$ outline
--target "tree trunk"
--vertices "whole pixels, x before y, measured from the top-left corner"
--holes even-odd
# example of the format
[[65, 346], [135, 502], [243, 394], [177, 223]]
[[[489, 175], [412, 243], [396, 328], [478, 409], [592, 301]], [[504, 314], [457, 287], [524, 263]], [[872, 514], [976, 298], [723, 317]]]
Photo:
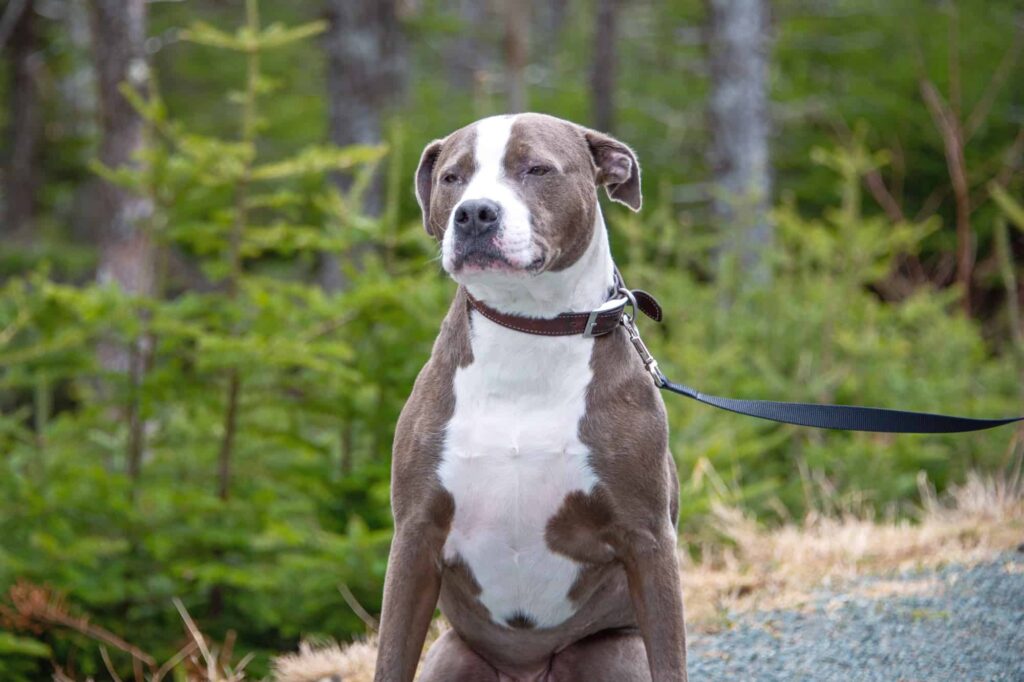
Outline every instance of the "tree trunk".
[[[132, 166], [144, 143], [144, 122], [120, 91], [123, 83], [142, 91], [150, 79], [144, 50], [146, 9], [145, 0], [91, 0], [91, 16], [100, 134], [99, 161], [109, 168]], [[96, 211], [100, 258], [97, 277], [101, 283], [111, 283], [134, 295], [153, 295], [155, 286], [155, 252], [146, 224], [153, 212], [152, 200], [101, 179], [97, 184]], [[130, 344], [109, 340], [102, 341], [98, 348], [99, 361], [106, 370], [124, 375], [130, 383], [129, 400], [120, 409], [119, 418], [126, 420], [129, 431], [126, 456], [126, 472], [134, 483], [139, 479], [144, 449], [144, 424], [141, 413], [141, 385], [152, 351], [152, 338], [144, 333]]]
[[617, 53], [618, 19], [620, 0], [598, 0], [594, 34], [591, 86], [594, 128], [606, 132], [612, 132], [614, 125], [614, 99]]
[[[404, 89], [406, 65], [402, 33], [397, 12], [398, 0], [327, 0], [326, 13], [329, 24], [324, 43], [327, 58], [328, 122], [330, 141], [338, 146], [381, 143], [383, 135], [383, 120], [388, 110], [399, 98]], [[321, 256], [319, 278], [322, 286], [329, 291], [335, 291], [343, 287], [338, 258], [333, 253]], [[378, 215], [382, 205], [382, 186], [379, 176], [368, 190], [364, 198], [363, 210], [369, 215]], [[350, 176], [339, 174], [331, 179], [343, 193], [350, 187]]]
[[488, 72], [492, 71], [496, 60], [494, 42], [490, 40], [491, 26], [494, 20], [493, 13], [489, 11], [489, 4], [478, 0], [446, 0], [444, 7], [446, 11], [458, 19], [460, 23], [455, 34], [439, 46], [443, 65], [448, 85], [463, 92], [471, 93], [475, 104], [481, 98], [481, 87]]
[[535, 14], [535, 24], [541, 39], [535, 44], [536, 49], [548, 57], [552, 58], [565, 48], [560, 44], [569, 16], [570, 4], [569, 0], [548, 0], [550, 1], [533, 6]]
[[529, 3], [522, 0], [505, 0], [503, 7], [505, 18], [505, 84], [507, 113], [516, 113], [525, 111], [528, 103], [525, 73], [528, 59]]
[[708, 45], [711, 80], [709, 111], [711, 134], [710, 162], [713, 170], [716, 190], [713, 200], [713, 211], [720, 228], [729, 231], [728, 246], [722, 256], [735, 258], [746, 280], [764, 284], [770, 276], [769, 266], [763, 255], [773, 241], [773, 230], [768, 213], [771, 194], [771, 183], [768, 141], [769, 121], [767, 106], [768, 91], [768, 0], [706, 0], [708, 16]]
[[[68, 0], [60, 5], [62, 11], [56, 29], [62, 33], [67, 44], [65, 49], [73, 56], [55, 84], [57, 101], [54, 112], [55, 122], [69, 139], [85, 141], [99, 140], [98, 91], [94, 59], [90, 58], [92, 54], [91, 0]], [[99, 235], [97, 214], [100, 177], [94, 175], [83, 179], [74, 190], [65, 220], [68, 224], [70, 237], [81, 243], [97, 243]]]
[[[148, 81], [148, 68], [144, 51], [146, 8], [145, 0], [92, 0], [93, 45], [98, 91], [98, 105], [101, 137], [99, 160], [108, 167], [132, 166], [134, 156], [143, 145], [143, 120], [119, 91], [123, 82], [142, 90]], [[128, 293], [152, 294], [154, 282], [153, 247], [144, 226], [154, 210], [149, 199], [107, 182], [99, 185], [98, 235], [101, 249], [98, 279], [102, 282], [115, 282]], [[108, 369], [128, 370], [127, 353], [119, 353], [119, 358], [107, 358], [116, 365]]]
[[8, 20], [7, 12], [20, 11], [16, 16], [10, 17], [10, 34], [6, 43], [9, 67], [9, 155], [6, 160], [4, 193], [6, 203], [5, 218], [0, 232], [6, 239], [14, 236], [25, 237], [30, 236], [36, 208], [39, 177], [39, 150], [42, 127], [38, 73], [41, 63], [36, 25], [37, 18], [32, 0], [28, 0], [17, 4], [8, 4], [3, 19]]

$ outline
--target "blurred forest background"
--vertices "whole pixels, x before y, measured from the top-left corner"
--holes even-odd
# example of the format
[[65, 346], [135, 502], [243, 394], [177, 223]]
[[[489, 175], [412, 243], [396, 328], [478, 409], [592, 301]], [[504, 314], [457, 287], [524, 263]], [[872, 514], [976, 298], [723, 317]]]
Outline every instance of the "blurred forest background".
[[[42, 679], [57, 665], [73, 677], [139, 669], [149, 675], [186, 641], [175, 599], [210, 636], [256, 656], [248, 670], [262, 675], [271, 653], [293, 648], [300, 636], [350, 637], [366, 631], [353, 603], [377, 613], [390, 534], [389, 455], [394, 422], [454, 292], [420, 223], [410, 181], [425, 143], [484, 115], [525, 109], [547, 112], [613, 133], [637, 149], [644, 171], [645, 209], [638, 215], [607, 205], [613, 250], [629, 282], [659, 295], [668, 319], [644, 333], [669, 376], [714, 394], [864, 404], [982, 416], [1006, 416], [1024, 409], [1024, 207], [1024, 12], [1018, 0], [488, 0], [248, 0], [7, 0], [0, 8], [0, 131], [0, 679]], [[681, 469], [683, 543], [692, 553], [717, 540], [705, 519], [715, 502], [739, 506], [768, 524], [814, 514], [912, 515], [923, 489], [944, 490], [970, 472], [1018, 467], [1024, 443], [1012, 428], [955, 437], [830, 433], [741, 418], [668, 397], [672, 448]]]

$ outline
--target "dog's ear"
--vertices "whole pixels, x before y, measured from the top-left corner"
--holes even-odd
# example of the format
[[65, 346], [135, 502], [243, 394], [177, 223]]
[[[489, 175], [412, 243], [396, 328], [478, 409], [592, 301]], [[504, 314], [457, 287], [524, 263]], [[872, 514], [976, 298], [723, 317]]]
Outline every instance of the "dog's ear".
[[604, 185], [610, 198], [626, 205], [634, 211], [639, 211], [642, 203], [640, 167], [635, 154], [627, 145], [607, 135], [588, 129], [584, 134], [597, 170], [597, 183]]
[[428, 234], [435, 237], [438, 233], [432, 228], [430, 212], [431, 195], [433, 186], [433, 172], [436, 161], [441, 151], [444, 140], [435, 140], [426, 146], [422, 154], [415, 176], [415, 194], [423, 216], [424, 226]]

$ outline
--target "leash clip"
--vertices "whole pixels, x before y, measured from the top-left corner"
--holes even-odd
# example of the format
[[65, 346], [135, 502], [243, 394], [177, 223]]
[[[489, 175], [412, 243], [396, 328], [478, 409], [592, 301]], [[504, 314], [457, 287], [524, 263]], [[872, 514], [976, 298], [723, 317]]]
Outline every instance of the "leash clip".
[[628, 299], [632, 314], [627, 313], [624, 308], [622, 316], [622, 324], [626, 329], [630, 340], [644, 364], [646, 370], [652, 377], [657, 387], [664, 387], [665, 380], [659, 368], [657, 360], [653, 357], [640, 335], [635, 320], [637, 313], [636, 300], [632, 292], [624, 287], [618, 290]]

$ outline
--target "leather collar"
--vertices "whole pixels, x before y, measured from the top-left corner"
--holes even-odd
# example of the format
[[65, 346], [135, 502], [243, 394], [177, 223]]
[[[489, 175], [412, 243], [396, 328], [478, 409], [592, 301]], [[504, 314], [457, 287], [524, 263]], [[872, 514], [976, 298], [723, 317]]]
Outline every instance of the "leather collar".
[[562, 313], [552, 318], [537, 318], [501, 312], [476, 299], [466, 290], [467, 306], [494, 323], [519, 332], [548, 336], [566, 336], [581, 335], [585, 337], [601, 336], [612, 332], [621, 322], [627, 306], [640, 311], [659, 323], [663, 317], [661, 307], [653, 296], [642, 290], [630, 290], [624, 284], [617, 268], [615, 274], [615, 286], [602, 306], [590, 311]]

